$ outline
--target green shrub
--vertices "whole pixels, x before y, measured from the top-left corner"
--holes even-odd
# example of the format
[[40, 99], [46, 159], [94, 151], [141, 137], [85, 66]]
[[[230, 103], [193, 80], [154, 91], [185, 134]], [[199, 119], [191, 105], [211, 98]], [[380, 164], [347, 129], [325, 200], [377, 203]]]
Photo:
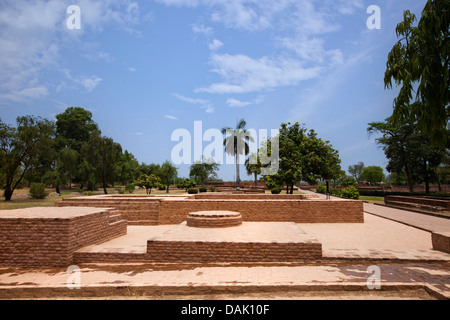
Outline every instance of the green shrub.
[[274, 187], [271, 191], [272, 194], [280, 194], [282, 190], [282, 188], [278, 186], [276, 187]]
[[167, 189], [166, 188], [164, 185], [159, 185], [158, 188], [159, 191], [163, 191]]
[[206, 193], [207, 192], [207, 188], [203, 187], [201, 187], [200, 189], [199, 187], [199, 192], [202, 193]]
[[125, 190], [129, 193], [130, 193], [130, 194], [134, 192], [136, 187], [134, 184], [128, 184], [125, 186]]
[[360, 195], [358, 190], [356, 187], [350, 186], [350, 187], [342, 189], [341, 192], [341, 197], [344, 198], [349, 199], [353, 199], [358, 200]]
[[120, 194], [125, 194], [125, 189], [120, 187], [114, 189]]
[[216, 187], [212, 186], [211, 188], [210, 186], [210, 191], [212, 192], [216, 192]]
[[188, 194], [198, 194], [199, 192], [199, 190], [197, 189], [189, 189], [188, 192]]
[[48, 195], [48, 194], [45, 190], [45, 185], [42, 183], [32, 183], [30, 186], [30, 193], [33, 199], [45, 199]]
[[322, 184], [318, 185], [318, 186], [316, 190], [316, 193], [325, 194], [326, 194], [327, 190], [325, 185]]

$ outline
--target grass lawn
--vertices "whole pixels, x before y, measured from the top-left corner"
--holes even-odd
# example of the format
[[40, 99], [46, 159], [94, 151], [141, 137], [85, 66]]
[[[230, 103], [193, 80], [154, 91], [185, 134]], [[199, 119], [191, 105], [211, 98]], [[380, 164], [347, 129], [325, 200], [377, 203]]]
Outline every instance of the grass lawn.
[[[84, 192], [78, 195], [76, 194], [79, 190], [74, 189], [61, 191], [61, 196], [50, 196], [45, 199], [41, 200], [34, 199], [28, 198], [22, 198], [19, 196], [24, 195], [29, 193], [29, 188], [22, 188], [24, 189], [15, 190], [14, 192], [12, 201], [8, 202], [4, 200], [3, 194], [3, 190], [0, 190], [0, 194], [1, 198], [0, 203], [0, 210], [10, 210], [27, 208], [36, 207], [54, 207], [56, 203], [61, 201], [66, 198], [83, 197], [91, 195], [95, 195], [104, 194], [102, 189], [94, 193]], [[183, 190], [171, 190], [169, 194], [172, 195], [180, 195], [187, 193]], [[152, 190], [152, 195], [167, 195], [166, 191]], [[108, 188], [107, 190], [109, 194], [116, 194], [119, 192], [114, 188]], [[145, 194], [145, 189], [136, 189], [133, 194]], [[55, 192], [55, 189], [46, 189], [47, 193], [51, 193]], [[15, 199], [14, 197], [20, 197]]]
[[384, 197], [378, 197], [364, 196], [360, 196], [359, 200], [365, 201], [376, 202], [384, 202]]

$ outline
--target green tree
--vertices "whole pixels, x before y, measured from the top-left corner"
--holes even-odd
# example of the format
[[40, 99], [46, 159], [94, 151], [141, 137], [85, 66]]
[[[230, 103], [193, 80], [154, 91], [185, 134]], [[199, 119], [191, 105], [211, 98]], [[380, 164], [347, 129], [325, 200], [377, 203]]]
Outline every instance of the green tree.
[[254, 142], [254, 139], [247, 130], [246, 127], [247, 123], [243, 118], [237, 122], [235, 129], [227, 128], [222, 128], [222, 134], [227, 135], [223, 143], [227, 154], [235, 157], [236, 161], [236, 180], [237, 190], [240, 191], [240, 170], [241, 160], [240, 155], [247, 156], [250, 152], [249, 142]]
[[121, 155], [116, 168], [117, 175], [117, 179], [122, 185], [126, 185], [134, 181], [139, 177], [140, 173], [140, 167], [139, 163], [133, 154], [125, 150], [125, 152]]
[[202, 186], [204, 186], [208, 179], [211, 175], [217, 176], [217, 175], [216, 171], [219, 169], [220, 165], [215, 163], [211, 161], [207, 161], [205, 162], [202, 158], [202, 161], [198, 161], [193, 164], [190, 168], [190, 177], [192, 177], [200, 180]]
[[86, 157], [87, 163], [87, 169], [91, 174], [94, 167], [97, 179], [101, 184], [106, 195], [108, 184], [114, 184], [117, 165], [118, 162], [122, 153], [122, 149], [120, 144], [114, 142], [112, 138], [102, 137], [99, 135], [92, 135], [88, 143], [85, 143], [82, 148], [82, 153]]
[[139, 178], [134, 184], [142, 188], [145, 188], [148, 195], [151, 194], [152, 189], [154, 188], [158, 188], [162, 185], [161, 183], [161, 179], [155, 175], [154, 174], [148, 175], [144, 174], [139, 177]]
[[78, 160], [79, 156], [78, 152], [72, 149], [66, 148], [60, 151], [59, 154], [58, 168], [57, 169], [61, 175], [66, 176], [69, 182], [69, 188], [71, 188], [72, 182], [78, 173]]
[[376, 166], [370, 166], [365, 168], [364, 168], [362, 172], [360, 177], [362, 181], [365, 181], [370, 183], [373, 185], [379, 184], [385, 180], [385, 175], [382, 167]]
[[189, 188], [190, 189], [197, 187], [197, 186], [196, 182], [189, 179], [182, 179], [178, 181], [176, 185], [178, 189], [183, 189], [187, 192]]
[[364, 162], [360, 162], [357, 164], [349, 166], [348, 171], [353, 178], [358, 182], [360, 181], [360, 176], [365, 166]]
[[27, 172], [35, 165], [37, 159], [43, 151], [47, 150], [49, 145], [51, 145], [54, 134], [54, 123], [45, 119], [28, 116], [17, 118], [17, 128], [11, 127], [4, 123], [0, 119], [0, 171], [3, 173], [5, 181], [5, 188], [4, 195], [6, 201], [10, 201], [15, 190], [22, 180]]
[[449, 40], [450, 6], [448, 0], [428, 0], [423, 11], [422, 16], [417, 26], [415, 26], [416, 16], [409, 11], [404, 11], [404, 20], [396, 26], [396, 33], [399, 40], [394, 46], [388, 57], [387, 68], [384, 81], [386, 89], [392, 89], [394, 83], [401, 88], [394, 102], [394, 110], [393, 117], [394, 123], [406, 123], [411, 116], [417, 117], [417, 124], [421, 133], [429, 136], [433, 145], [444, 149], [448, 140], [447, 129], [450, 114], [449, 105], [449, 88], [450, 84], [449, 73]]
[[79, 107], [69, 107], [64, 113], [56, 115], [56, 138], [58, 151], [64, 148], [71, 148], [79, 153], [83, 144], [89, 141], [92, 135], [100, 135], [100, 131], [97, 124], [93, 121], [91, 112]]
[[336, 180], [339, 178], [341, 171], [339, 155], [337, 151], [333, 149], [330, 143], [319, 138], [314, 130], [308, 131], [298, 123], [292, 125], [289, 123], [282, 124], [279, 137], [280, 169], [279, 173], [288, 188], [287, 192], [292, 194], [294, 186], [297, 182], [304, 181], [313, 184], [320, 180]]
[[173, 164], [168, 161], [167, 161], [162, 164], [158, 174], [162, 182], [166, 187], [166, 192], [169, 193], [171, 183], [176, 179], [177, 175], [178, 174], [177, 169]]
[[406, 176], [407, 183], [411, 192], [413, 192], [414, 185], [418, 183], [425, 182], [427, 192], [429, 192], [429, 184], [435, 177], [436, 169], [441, 163], [445, 151], [441, 151], [438, 147], [433, 146], [429, 137], [421, 133], [415, 124], [413, 120], [402, 124], [395, 124], [391, 117], [382, 122], [378, 122], [370, 123], [368, 130], [369, 134], [381, 133], [381, 137], [376, 139], [377, 143], [382, 147], [388, 160], [387, 170], [392, 173], [395, 172], [398, 177]]
[[261, 162], [259, 155], [255, 153], [254, 153], [249, 156], [249, 158], [245, 161], [245, 165], [246, 169], [248, 175], [254, 175], [254, 178], [255, 188], [257, 188], [258, 179], [258, 175], [260, 175], [264, 167]]

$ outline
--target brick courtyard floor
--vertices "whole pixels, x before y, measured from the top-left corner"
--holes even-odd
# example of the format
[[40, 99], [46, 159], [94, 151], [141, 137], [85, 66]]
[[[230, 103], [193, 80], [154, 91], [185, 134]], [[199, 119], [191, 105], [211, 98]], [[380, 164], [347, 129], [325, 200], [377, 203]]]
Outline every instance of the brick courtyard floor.
[[[364, 224], [303, 224], [297, 225], [309, 235], [318, 239], [323, 245], [324, 260], [315, 262], [277, 265], [238, 266], [232, 265], [185, 265], [120, 264], [116, 265], [88, 264], [80, 265], [81, 290], [70, 290], [66, 287], [69, 276], [66, 269], [36, 269], [0, 268], [0, 298], [87, 297], [126, 297], [139, 298], [147, 295], [152, 299], [161, 299], [173, 297], [218, 297], [222, 294], [229, 298], [261, 298], [282, 299], [315, 297], [319, 299], [331, 292], [340, 292], [329, 297], [355, 298], [359, 299], [383, 297], [389, 292], [388, 297], [393, 299], [405, 297], [409, 299], [450, 298], [450, 255], [432, 250], [430, 233], [407, 225], [366, 213]], [[129, 226], [127, 235], [97, 246], [91, 246], [81, 250], [104, 252], [143, 253], [146, 249], [146, 242], [149, 238], [172, 232], [176, 226], [137, 227]], [[371, 274], [367, 269], [373, 265], [380, 267], [381, 291], [368, 291], [367, 282]], [[241, 237], [252, 239], [254, 235], [250, 232]]]
[[[431, 231], [450, 231], [450, 219], [438, 218], [407, 211], [369, 204], [365, 204], [365, 224], [298, 224], [299, 228], [322, 243], [324, 259], [307, 263], [246, 265], [219, 264], [215, 265], [186, 265], [134, 263], [124, 264], [88, 264], [80, 265], [81, 290], [69, 290], [66, 283], [71, 276], [66, 269], [58, 268], [27, 269], [19, 268], [0, 268], [0, 298], [73, 298], [90, 297], [114, 299], [280, 299], [418, 299], [450, 299], [450, 254], [432, 250]], [[176, 231], [179, 226], [161, 226], [147, 227], [129, 226], [127, 235], [99, 245], [83, 248], [82, 251], [91, 252], [145, 253], [148, 239], [166, 234], [176, 238]], [[370, 266], [376, 266], [380, 269], [381, 290], [369, 290], [367, 286], [373, 273], [367, 271]], [[258, 236], [258, 228], [251, 228], [239, 237], [244, 241]]]

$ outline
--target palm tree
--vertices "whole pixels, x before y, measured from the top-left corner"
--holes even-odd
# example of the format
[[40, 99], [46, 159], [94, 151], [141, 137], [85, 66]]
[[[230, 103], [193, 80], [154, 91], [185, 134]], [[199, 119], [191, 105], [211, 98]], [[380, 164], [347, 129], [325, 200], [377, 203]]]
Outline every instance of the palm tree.
[[253, 138], [245, 128], [247, 124], [245, 120], [243, 119], [238, 121], [235, 129], [227, 128], [222, 128], [222, 134], [227, 135], [223, 143], [227, 154], [236, 157], [236, 179], [237, 191], [241, 190], [240, 189], [240, 154], [248, 155], [250, 152], [250, 148], [248, 142], [254, 142]]

